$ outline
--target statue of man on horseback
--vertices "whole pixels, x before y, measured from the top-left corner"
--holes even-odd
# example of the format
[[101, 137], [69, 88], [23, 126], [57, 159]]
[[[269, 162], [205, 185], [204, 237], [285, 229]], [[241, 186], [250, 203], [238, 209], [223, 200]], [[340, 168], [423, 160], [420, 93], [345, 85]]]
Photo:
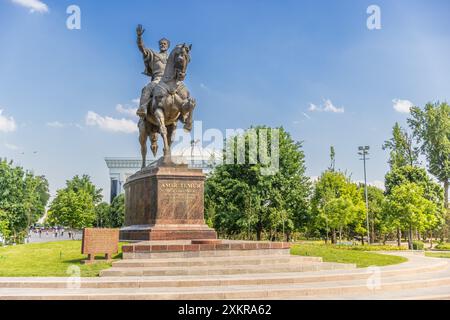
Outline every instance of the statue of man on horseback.
[[184, 124], [184, 129], [189, 132], [192, 130], [193, 113], [196, 103], [194, 99], [190, 97], [190, 94], [183, 82], [186, 76], [187, 67], [190, 61], [190, 53], [192, 45], [181, 44], [176, 46], [168, 56], [167, 51], [170, 46], [170, 42], [164, 38], [159, 41], [160, 50], [159, 54], [145, 47], [143, 43], [142, 36], [145, 30], [140, 25], [136, 28], [138, 49], [143, 53], [145, 68], [145, 74], [151, 77], [151, 81], [142, 91], [139, 108], [137, 114], [140, 118], [138, 125], [139, 129], [139, 140], [141, 145], [142, 163], [142, 167], [145, 167], [147, 150], [147, 141], [149, 137], [151, 141], [151, 150], [155, 157], [158, 149], [158, 133], [162, 136], [164, 144], [164, 156], [167, 161], [170, 161], [170, 150], [178, 119]]

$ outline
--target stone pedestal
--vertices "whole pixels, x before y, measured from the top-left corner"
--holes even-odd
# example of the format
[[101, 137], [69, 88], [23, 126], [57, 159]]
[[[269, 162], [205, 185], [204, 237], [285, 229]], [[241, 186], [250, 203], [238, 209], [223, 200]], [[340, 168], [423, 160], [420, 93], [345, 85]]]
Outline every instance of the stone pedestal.
[[166, 158], [161, 158], [158, 162], [145, 168], [129, 178], [124, 186], [125, 192], [125, 226], [120, 231], [120, 240], [180, 240], [203, 239], [217, 239], [217, 233], [206, 225], [204, 219], [204, 184], [205, 176], [200, 169], [189, 169], [186, 164], [176, 164]]

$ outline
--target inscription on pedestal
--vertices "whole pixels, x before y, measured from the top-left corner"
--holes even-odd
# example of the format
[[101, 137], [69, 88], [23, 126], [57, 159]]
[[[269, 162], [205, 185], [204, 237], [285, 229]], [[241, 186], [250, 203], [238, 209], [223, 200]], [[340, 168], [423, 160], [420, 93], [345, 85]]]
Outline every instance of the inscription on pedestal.
[[166, 183], [161, 183], [159, 189], [161, 197], [162, 195], [162, 200], [168, 199], [173, 200], [183, 201], [188, 200], [193, 200], [200, 195], [201, 197], [203, 190], [203, 183], [193, 183], [171, 182]]
[[185, 223], [189, 221], [195, 220], [195, 224], [203, 220], [203, 181], [165, 181], [163, 180], [158, 182], [158, 202], [159, 214], [156, 218], [162, 220], [166, 223]]

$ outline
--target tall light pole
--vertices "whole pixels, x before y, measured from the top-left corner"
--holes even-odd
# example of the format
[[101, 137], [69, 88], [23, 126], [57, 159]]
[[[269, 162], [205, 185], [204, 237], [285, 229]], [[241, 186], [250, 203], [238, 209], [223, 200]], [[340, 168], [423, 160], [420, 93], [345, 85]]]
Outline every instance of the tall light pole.
[[359, 150], [358, 154], [362, 156], [363, 158], [359, 160], [363, 160], [364, 164], [364, 184], [365, 192], [366, 212], [367, 233], [368, 244], [372, 243], [371, 242], [370, 240], [369, 219], [369, 215], [368, 194], [367, 185], [366, 164], [366, 160], [369, 160], [365, 157], [370, 153], [368, 152], [370, 148], [369, 146], [361, 146], [357, 149]]

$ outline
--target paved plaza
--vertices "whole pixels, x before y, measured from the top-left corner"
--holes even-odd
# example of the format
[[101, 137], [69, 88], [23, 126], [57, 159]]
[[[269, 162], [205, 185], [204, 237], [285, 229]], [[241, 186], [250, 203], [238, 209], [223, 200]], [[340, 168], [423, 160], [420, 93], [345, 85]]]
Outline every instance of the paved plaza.
[[81, 240], [82, 238], [82, 232], [76, 231], [78, 232], [73, 232], [73, 237], [69, 239], [69, 232], [67, 231], [61, 232], [57, 232], [57, 234], [55, 237], [55, 232], [52, 231], [46, 232], [45, 231], [40, 234], [38, 233], [30, 232], [28, 239], [27, 237], [26, 243], [37, 243], [52, 242], [56, 241], [73, 240]]

